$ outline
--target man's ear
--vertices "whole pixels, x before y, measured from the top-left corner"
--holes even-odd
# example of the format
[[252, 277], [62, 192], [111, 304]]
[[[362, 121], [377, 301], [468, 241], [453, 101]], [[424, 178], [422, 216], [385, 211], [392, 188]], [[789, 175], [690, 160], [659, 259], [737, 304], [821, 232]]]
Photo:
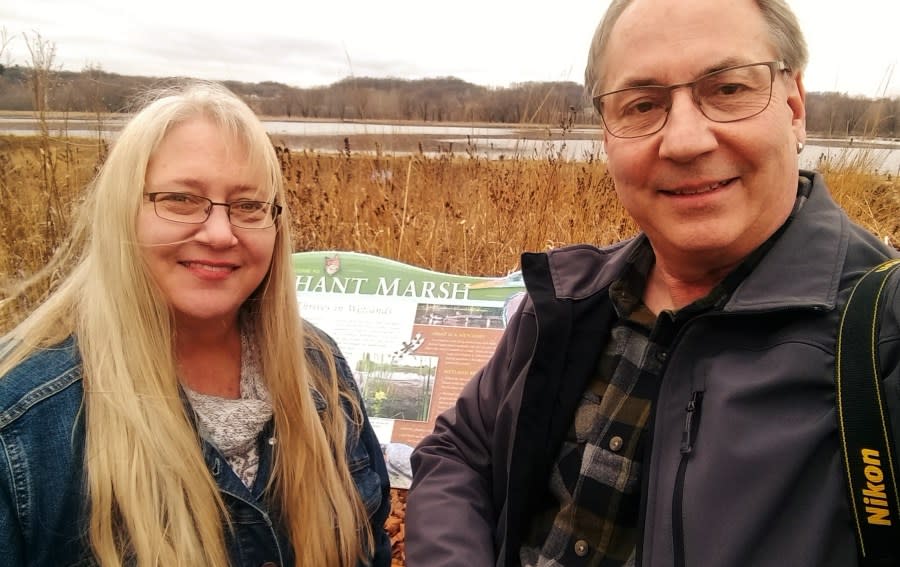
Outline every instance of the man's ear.
[[803, 84], [802, 73], [799, 71], [791, 75], [786, 79], [787, 97], [787, 103], [792, 113], [792, 127], [798, 142], [805, 143], [806, 139], [806, 134], [805, 123], [806, 117], [805, 106], [806, 92]]

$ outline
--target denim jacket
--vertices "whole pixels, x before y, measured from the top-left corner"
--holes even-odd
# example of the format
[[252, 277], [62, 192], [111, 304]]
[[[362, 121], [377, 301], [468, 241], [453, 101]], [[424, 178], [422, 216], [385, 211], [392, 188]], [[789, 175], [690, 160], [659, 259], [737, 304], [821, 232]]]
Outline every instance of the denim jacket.
[[[73, 338], [58, 346], [35, 353], [0, 380], [0, 564], [38, 566], [89, 565], [94, 564], [87, 538], [87, 495], [84, 470], [84, 436], [83, 395], [80, 357]], [[271, 442], [273, 426], [271, 420], [260, 436], [261, 453], [258, 473], [253, 487], [248, 489], [235, 474], [215, 446], [203, 441], [202, 450], [205, 461], [220, 490], [234, 526], [234, 533], [225, 532], [230, 562], [232, 566], [293, 565], [295, 551], [264, 497], [273, 459]], [[348, 434], [348, 460], [353, 478], [368, 512], [375, 542], [372, 567], [388, 567], [391, 562], [390, 543], [383, 526], [390, 509], [389, 482], [380, 446], [366, 416], [358, 440], [355, 426]], [[339, 375], [355, 390], [355, 384], [345, 359], [338, 353], [336, 357]], [[321, 353], [310, 348], [306, 353], [312, 363], [321, 363]]]

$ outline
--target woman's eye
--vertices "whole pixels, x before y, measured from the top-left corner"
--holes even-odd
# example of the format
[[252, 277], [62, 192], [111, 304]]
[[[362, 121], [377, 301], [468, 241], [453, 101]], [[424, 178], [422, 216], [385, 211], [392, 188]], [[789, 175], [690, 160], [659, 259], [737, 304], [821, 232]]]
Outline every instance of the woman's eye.
[[195, 202], [198, 200], [191, 195], [187, 194], [177, 193], [168, 193], [162, 195], [162, 200], [165, 201], [175, 203], [184, 203]]
[[258, 211], [265, 207], [265, 203], [254, 201], [240, 201], [231, 204], [231, 207], [241, 212], [253, 212]]

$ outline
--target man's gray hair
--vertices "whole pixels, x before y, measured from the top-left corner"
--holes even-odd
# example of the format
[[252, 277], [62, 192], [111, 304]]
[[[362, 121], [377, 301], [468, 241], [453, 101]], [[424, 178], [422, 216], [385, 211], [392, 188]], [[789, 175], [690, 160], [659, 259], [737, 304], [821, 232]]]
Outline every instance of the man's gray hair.
[[[791, 71], [797, 72], [805, 70], [808, 59], [807, 45], [795, 15], [785, 0], [754, 0], [761, 11], [768, 27], [769, 33], [779, 57]], [[612, 0], [603, 18], [597, 26], [590, 46], [587, 64], [585, 71], [585, 88], [589, 95], [593, 92], [598, 82], [604, 79], [602, 67], [603, 58], [612, 29], [623, 12], [635, 0]]]

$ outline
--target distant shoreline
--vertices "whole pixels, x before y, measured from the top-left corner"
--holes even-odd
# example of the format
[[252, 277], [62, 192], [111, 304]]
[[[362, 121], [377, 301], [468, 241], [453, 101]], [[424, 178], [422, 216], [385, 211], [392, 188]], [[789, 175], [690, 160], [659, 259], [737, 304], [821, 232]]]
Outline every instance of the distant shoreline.
[[[602, 130], [596, 125], [583, 124], [564, 129], [556, 126], [533, 124], [434, 122], [399, 120], [350, 120], [269, 116], [261, 116], [262, 122], [275, 122], [392, 125], [405, 126], [479, 128], [504, 130], [504, 134], [497, 134], [498, 138], [510, 138], [508, 131], [513, 130], [516, 138], [531, 140], [563, 139], [574, 140], [599, 140]], [[293, 141], [298, 139], [317, 138], [341, 142], [346, 137], [355, 140], [364, 140], [367, 146], [380, 139], [390, 138], [405, 146], [416, 146], [416, 141], [431, 142], [440, 139], [446, 142], [447, 135], [421, 134], [393, 134], [387, 135], [365, 134], [339, 135], [292, 135], [272, 135], [276, 139], [281, 138]], [[863, 138], [859, 137], [826, 137], [810, 133], [806, 144], [826, 147], [900, 150], [900, 139]], [[95, 132], [99, 116], [91, 113], [48, 113], [48, 127], [52, 135], [64, 130], [80, 131], [91, 130]], [[34, 135], [38, 134], [37, 121], [31, 111], [16, 111], [0, 110], [0, 133]], [[100, 114], [99, 119], [104, 131], [117, 131], [130, 115], [124, 114]]]

